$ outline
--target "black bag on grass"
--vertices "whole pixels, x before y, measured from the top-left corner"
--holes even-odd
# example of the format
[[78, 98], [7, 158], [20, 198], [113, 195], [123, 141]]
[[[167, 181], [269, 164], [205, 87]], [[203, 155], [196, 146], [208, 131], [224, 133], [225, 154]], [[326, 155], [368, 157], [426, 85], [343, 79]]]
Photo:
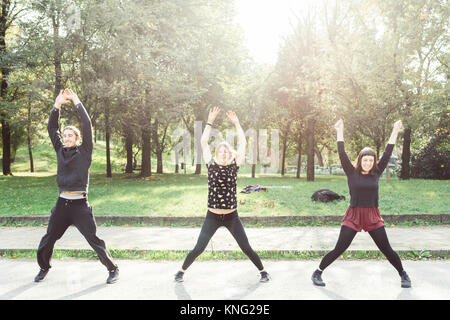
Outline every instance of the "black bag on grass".
[[326, 189], [320, 189], [313, 193], [313, 195], [311, 197], [312, 201], [328, 202], [336, 200], [345, 200], [345, 196], [341, 196], [338, 194], [330, 190]]

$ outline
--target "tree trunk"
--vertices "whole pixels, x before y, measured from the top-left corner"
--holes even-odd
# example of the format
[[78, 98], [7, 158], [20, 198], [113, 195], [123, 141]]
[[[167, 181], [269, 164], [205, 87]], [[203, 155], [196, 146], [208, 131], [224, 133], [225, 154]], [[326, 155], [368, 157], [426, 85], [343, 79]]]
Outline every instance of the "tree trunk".
[[404, 129], [403, 140], [402, 161], [400, 178], [405, 180], [410, 179], [410, 165], [411, 151], [410, 147], [411, 143], [411, 131], [412, 131], [410, 127], [408, 127]]
[[315, 148], [315, 153], [318, 159], [319, 165], [320, 167], [324, 167], [323, 159], [322, 155], [320, 151], [316, 146]]
[[142, 145], [141, 175], [141, 176], [146, 177], [151, 177], [151, 126], [152, 110], [152, 106], [150, 102], [150, 89], [148, 86], [145, 90], [145, 100], [143, 110], [142, 119], [143, 123], [141, 127]]
[[29, 101], [28, 112], [27, 131], [27, 141], [28, 149], [30, 164], [30, 172], [34, 172], [34, 165], [32, 152], [31, 139], [31, 104]]
[[112, 177], [111, 163], [110, 152], [110, 125], [109, 116], [110, 118], [109, 102], [107, 102], [105, 106], [105, 120], [106, 150], [106, 167], [107, 177], [110, 178]]
[[[202, 130], [202, 122], [200, 121], [195, 121], [194, 126], [194, 147], [195, 151], [194, 151], [196, 156], [195, 159], [196, 167], [195, 174], [197, 175], [201, 174], [202, 158], [201, 137], [203, 131]], [[198, 132], [200, 133], [198, 135], [197, 131]]]
[[303, 139], [302, 134], [299, 134], [297, 146], [298, 148], [298, 156], [297, 169], [296, 178], [300, 178], [301, 170], [301, 165], [302, 147]]
[[163, 172], [163, 159], [162, 154], [163, 152], [159, 150], [158, 149], [157, 156], [157, 172], [158, 174], [162, 174]]
[[285, 130], [283, 136], [283, 145], [282, 158], [282, 162], [281, 175], [284, 176], [285, 172], [286, 161], [286, 157], [288, 138], [290, 133], [291, 123], [292, 125], [292, 120], [288, 122]]
[[11, 168], [11, 132], [9, 124], [7, 120], [3, 118], [1, 122], [2, 126], [2, 134], [3, 152], [2, 161], [3, 171], [3, 175], [12, 175]]
[[125, 127], [126, 132], [125, 143], [126, 152], [127, 156], [127, 162], [125, 170], [125, 173], [133, 173], [133, 138], [132, 134], [127, 127], [126, 129]]
[[[11, 131], [8, 119], [7, 111], [0, 113], [2, 129], [2, 147], [3, 145], [2, 163], [3, 175], [12, 175], [11, 170]], [[8, 9], [11, 1], [2, 1], [2, 14], [0, 18], [0, 56], [7, 56], [6, 42], [5, 38], [7, 29], [7, 21], [9, 13], [7, 7]], [[10, 71], [9, 66], [3, 64], [1, 68], [1, 87], [0, 98], [4, 101], [6, 100], [7, 90], [8, 85], [7, 81]]]
[[315, 121], [312, 117], [308, 117], [307, 122], [306, 132], [307, 164], [307, 181], [314, 181], [314, 149], [315, 145], [314, 141], [314, 137]]
[[62, 51], [60, 43], [59, 35], [60, 19], [60, 15], [59, 8], [54, 8], [54, 11], [52, 15], [53, 35], [53, 41], [55, 46], [54, 59], [55, 77], [54, 96], [55, 100], [59, 93], [62, 88], [62, 69], [61, 65], [62, 55]]
[[141, 174], [143, 177], [147, 177], [151, 176], [151, 156], [150, 152], [151, 148], [151, 142], [150, 144], [151, 135], [150, 128], [147, 126], [143, 126], [142, 129], [142, 153], [141, 170]]
[[283, 138], [283, 143], [282, 158], [282, 162], [281, 175], [284, 176], [285, 172], [285, 165], [286, 159], [285, 161], [286, 156], [287, 146], [287, 134], [285, 134], [285, 136]]

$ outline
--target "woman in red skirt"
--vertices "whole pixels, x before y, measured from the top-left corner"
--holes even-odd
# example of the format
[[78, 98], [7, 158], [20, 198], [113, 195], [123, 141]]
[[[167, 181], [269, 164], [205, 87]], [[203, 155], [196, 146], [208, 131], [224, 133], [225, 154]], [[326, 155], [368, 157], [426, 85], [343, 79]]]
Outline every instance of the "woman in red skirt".
[[343, 135], [344, 128], [343, 121], [339, 120], [336, 124], [338, 153], [342, 166], [347, 177], [351, 200], [342, 223], [339, 237], [335, 248], [324, 256], [317, 270], [312, 274], [312, 280], [315, 285], [322, 286], [326, 286], [321, 277], [323, 270], [339, 257], [349, 246], [357, 233], [363, 230], [369, 233], [376, 245], [398, 272], [401, 278], [401, 286], [405, 288], [411, 287], [411, 282], [407, 274], [403, 269], [401, 261], [398, 255], [390, 246], [384, 226], [384, 221], [380, 215], [378, 207], [378, 182], [381, 175], [385, 169], [391, 156], [399, 132], [402, 128], [402, 124], [401, 120], [396, 122], [388, 143], [379, 162], [375, 153], [371, 148], [364, 148], [359, 154], [354, 167], [345, 151]]

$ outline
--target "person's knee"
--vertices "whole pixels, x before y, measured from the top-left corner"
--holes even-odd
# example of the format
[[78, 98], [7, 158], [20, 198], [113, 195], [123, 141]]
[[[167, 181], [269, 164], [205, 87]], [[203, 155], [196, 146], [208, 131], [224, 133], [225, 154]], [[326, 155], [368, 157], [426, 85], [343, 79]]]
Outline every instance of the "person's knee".
[[249, 243], [245, 243], [247, 244], [242, 244], [240, 245], [241, 249], [247, 256], [253, 254], [254, 252], [254, 251], [251, 247]]
[[192, 253], [196, 255], [197, 256], [204, 252], [205, 248], [206, 250], [206, 245], [202, 244], [197, 244], [192, 251]]

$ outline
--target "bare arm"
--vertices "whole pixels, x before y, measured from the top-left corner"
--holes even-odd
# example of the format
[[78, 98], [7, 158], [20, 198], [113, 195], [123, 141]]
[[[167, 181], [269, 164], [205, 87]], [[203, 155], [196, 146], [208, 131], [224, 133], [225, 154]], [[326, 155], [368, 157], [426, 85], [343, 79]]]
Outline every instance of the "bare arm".
[[213, 124], [215, 119], [220, 111], [220, 109], [216, 107], [212, 108], [209, 113], [207, 125], [206, 125], [201, 138], [201, 144], [203, 157], [205, 161], [206, 165], [207, 163], [208, 165], [212, 158], [212, 156], [210, 148], [208, 142]]
[[238, 139], [237, 155], [236, 162], [238, 166], [242, 165], [245, 161], [246, 139], [245, 134], [240, 124], [237, 115], [232, 111], [228, 111], [227, 114], [228, 118], [232, 121], [236, 128]]

